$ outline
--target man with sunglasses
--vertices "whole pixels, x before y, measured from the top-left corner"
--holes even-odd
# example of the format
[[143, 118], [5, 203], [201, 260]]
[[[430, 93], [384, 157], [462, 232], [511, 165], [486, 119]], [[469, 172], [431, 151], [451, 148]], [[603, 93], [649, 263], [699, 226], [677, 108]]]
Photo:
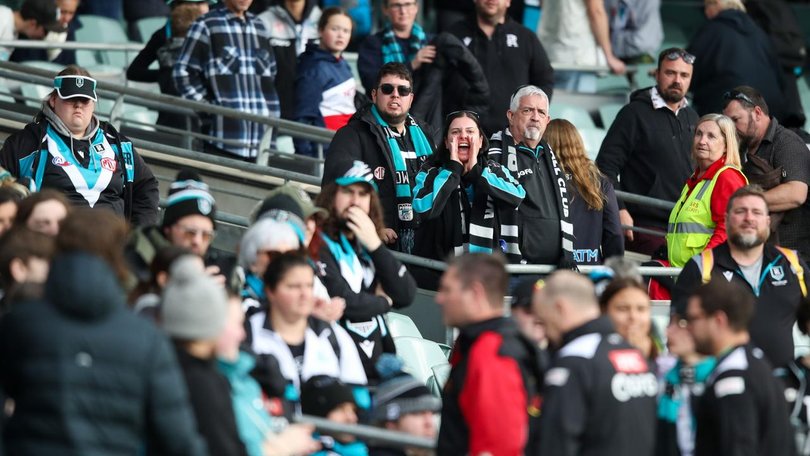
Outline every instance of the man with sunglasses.
[[[632, 92], [630, 101], [618, 114], [609, 129], [600, 149], [596, 162], [601, 171], [610, 179], [617, 190], [669, 201], [678, 200], [683, 184], [694, 171], [691, 162], [691, 147], [698, 115], [690, 106], [685, 96], [689, 89], [695, 57], [680, 48], [670, 48], [660, 52], [655, 72], [656, 86]], [[623, 226], [636, 226], [666, 233], [669, 211], [620, 201], [620, 219]], [[666, 243], [663, 235], [653, 235], [629, 230], [625, 231], [627, 250], [652, 255]]]
[[810, 207], [807, 203], [808, 187], [810, 183], [810, 154], [804, 141], [795, 133], [782, 126], [771, 114], [769, 106], [761, 93], [750, 86], [739, 86], [723, 94], [723, 113], [734, 121], [740, 141], [740, 154], [743, 161], [743, 171], [749, 181], [760, 185], [766, 190], [765, 197], [772, 219], [771, 229], [775, 234], [771, 241], [799, 251], [804, 258], [810, 258]]
[[371, 95], [373, 103], [357, 112], [350, 120], [348, 124], [337, 131], [332, 141], [325, 161], [322, 185], [330, 183], [343, 174], [338, 164], [346, 160], [359, 160], [365, 162], [372, 169], [375, 182], [379, 189], [379, 196], [384, 213], [385, 227], [383, 241], [393, 249], [407, 253], [412, 251], [417, 224], [412, 206], [412, 195], [416, 176], [428, 156], [432, 155], [435, 149], [435, 132], [422, 122], [413, 118], [409, 113], [414, 98], [412, 76], [403, 63], [391, 62], [381, 68]]

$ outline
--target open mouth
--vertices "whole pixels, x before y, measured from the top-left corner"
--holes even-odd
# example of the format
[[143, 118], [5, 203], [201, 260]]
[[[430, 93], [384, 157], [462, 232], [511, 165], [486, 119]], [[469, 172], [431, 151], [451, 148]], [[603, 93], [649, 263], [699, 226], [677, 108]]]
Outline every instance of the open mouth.
[[470, 143], [466, 141], [463, 141], [459, 143], [458, 148], [459, 152], [469, 152], [470, 148]]

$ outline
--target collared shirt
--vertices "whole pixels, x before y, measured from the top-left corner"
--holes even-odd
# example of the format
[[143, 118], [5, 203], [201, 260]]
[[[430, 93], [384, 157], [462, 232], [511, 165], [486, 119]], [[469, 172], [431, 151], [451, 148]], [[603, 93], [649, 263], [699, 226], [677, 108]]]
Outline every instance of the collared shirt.
[[[223, 6], [213, 10], [193, 23], [189, 31], [173, 74], [177, 89], [184, 98], [199, 101], [203, 101], [257, 115], [278, 117], [280, 113], [279, 103], [274, 83], [276, 64], [270, 42], [270, 36], [263, 22], [250, 13], [246, 13], [244, 18], [240, 18]], [[217, 147], [240, 157], [255, 157], [260, 140], [265, 131], [265, 125], [247, 121], [219, 116], [206, 116], [206, 133], [217, 138], [212, 144]], [[236, 145], [225, 141], [238, 141]]]
[[[651, 98], [654, 109], [666, 108], [672, 110], [660, 94], [656, 86], [653, 86], [650, 91]], [[680, 102], [677, 108], [673, 111], [677, 117], [679, 110], [689, 105], [687, 98], [683, 97]]]

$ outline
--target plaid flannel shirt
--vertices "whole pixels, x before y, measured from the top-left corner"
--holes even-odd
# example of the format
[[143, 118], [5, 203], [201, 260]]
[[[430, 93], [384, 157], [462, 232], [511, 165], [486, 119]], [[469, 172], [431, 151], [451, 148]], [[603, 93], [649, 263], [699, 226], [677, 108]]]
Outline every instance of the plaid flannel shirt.
[[[268, 31], [262, 21], [247, 12], [243, 20], [224, 7], [214, 9], [194, 22], [189, 30], [178, 60], [174, 68], [173, 76], [177, 89], [184, 98], [202, 101], [259, 115], [279, 117], [280, 109], [274, 82], [276, 65]], [[240, 157], [256, 157], [260, 140], [265, 131], [265, 125], [247, 121], [212, 115], [202, 117], [206, 133], [219, 139], [229, 141], [236, 140], [242, 144], [231, 144], [219, 141], [211, 142], [214, 146]]]

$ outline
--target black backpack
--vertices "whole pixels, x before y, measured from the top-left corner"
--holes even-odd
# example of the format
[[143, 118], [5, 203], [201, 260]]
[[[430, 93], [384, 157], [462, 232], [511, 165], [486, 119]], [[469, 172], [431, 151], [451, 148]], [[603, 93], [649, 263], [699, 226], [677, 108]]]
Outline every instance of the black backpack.
[[745, 4], [749, 16], [763, 29], [770, 39], [781, 65], [786, 68], [804, 67], [807, 57], [807, 49], [804, 35], [794, 12], [787, 2], [783, 0], [747, 0]]

